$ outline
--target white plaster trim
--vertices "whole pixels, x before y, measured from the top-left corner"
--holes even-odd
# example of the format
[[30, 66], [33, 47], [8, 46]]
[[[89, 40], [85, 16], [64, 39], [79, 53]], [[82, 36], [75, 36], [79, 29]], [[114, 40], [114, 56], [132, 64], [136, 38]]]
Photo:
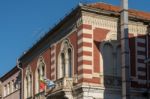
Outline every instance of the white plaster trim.
[[78, 62], [82, 61], [83, 60], [92, 61], [92, 56], [81, 56], [79, 57], [78, 58]]
[[82, 64], [84, 65], [80, 65], [78, 66], [78, 70], [89, 69], [93, 68], [92, 67], [91, 65]]
[[51, 55], [55, 54], [55, 47], [52, 51], [51, 49]]
[[[85, 15], [81, 18], [83, 18], [83, 24], [88, 24], [93, 26], [94, 27], [98, 27], [110, 30], [111, 31], [113, 31], [117, 33], [117, 20], [112, 20], [115, 18], [111, 17], [107, 17], [107, 18], [105, 17], [104, 19], [104, 16], [95, 17], [91, 16], [85, 16]], [[144, 34], [142, 35], [146, 34], [147, 30], [147, 25], [143, 25], [142, 23], [130, 21], [129, 24], [128, 28], [129, 26], [129, 33], [135, 34], [133, 35], [136, 36], [139, 34]]]
[[51, 60], [51, 62], [55, 61], [55, 57], [52, 57]]
[[138, 34], [144, 34], [142, 35], [146, 34], [147, 28], [147, 26], [146, 25], [142, 25], [142, 24], [137, 23], [135, 24], [129, 24], [129, 33], [134, 33], [136, 37]]
[[87, 47], [83, 46], [82, 47], [78, 49], [78, 53], [79, 53], [83, 51], [87, 51], [92, 52], [92, 48], [91, 47]]
[[91, 79], [92, 78], [92, 74], [80, 74], [79, 76], [78, 74], [78, 79], [85, 78]]
[[144, 51], [145, 53], [146, 49], [145, 47], [144, 47], [137, 46], [138, 51]]
[[[58, 60], [57, 65], [57, 73], [56, 73], [58, 78], [62, 78], [63, 77], [61, 69], [63, 68], [61, 68], [62, 66], [60, 62], [61, 60], [61, 53], [67, 54], [68, 53], [67, 50], [70, 49], [71, 49], [72, 54], [71, 52], [72, 56], [71, 54], [72, 59], [71, 62], [72, 66], [71, 70], [72, 68], [72, 78], [74, 75], [74, 48], [69, 39], [63, 39], [61, 42], [61, 46], [60, 51], [58, 55], [58, 59], [56, 60]], [[65, 71], [68, 71], [69, 67], [68, 63], [65, 68]], [[65, 61], [67, 62], [68, 57], [65, 55]], [[68, 76], [68, 72], [65, 72], [65, 75]], [[65, 45], [66, 41], [67, 43], [67, 48]]]
[[92, 60], [91, 58], [92, 62], [92, 75], [94, 72], [94, 43], [93, 45], [94, 39], [94, 35], [93, 37], [94, 33], [93, 29], [94, 30], [93, 28], [95, 27], [92, 27], [92, 43], [91, 41], [92, 45]]
[[83, 35], [83, 29], [79, 30], [81, 31], [78, 31], [77, 36], [79, 37], [82, 33]]
[[106, 40], [117, 40], [117, 33], [112, 31], [109, 31], [105, 39]]
[[94, 18], [91, 16], [83, 16], [83, 24], [88, 24], [93, 26], [94, 27], [99, 27], [104, 28], [109, 30], [114, 31], [117, 33], [117, 27], [116, 29], [117, 25], [117, 21], [113, 20], [107, 20], [106, 18], [104, 19], [103, 17], [97, 18], [94, 17]]
[[145, 76], [146, 76], [146, 72], [142, 71], [138, 71], [138, 75]]
[[137, 55], [137, 59], [144, 59], [147, 58], [143, 55]]
[[137, 42], [144, 43], [147, 41], [143, 38], [137, 38]]
[[[53, 49], [51, 51], [51, 58], [50, 63], [51, 61], [50, 65], [51, 64], [51, 70], [54, 69], [54, 70], [55, 71], [51, 72], [51, 76], [55, 76], [54, 77], [53, 81], [54, 80], [56, 80], [56, 44], [52, 44], [51, 47], [52, 48], [53, 46]], [[54, 63], [53, 65], [52, 63], [53, 61]], [[55, 56], [52, 56], [53, 55]], [[52, 74], [53, 72], [53, 75]]]
[[86, 38], [84, 37], [78, 40], [78, 45], [83, 42], [90, 43], [92, 43], [92, 38]]
[[147, 66], [143, 63], [137, 63], [137, 68], [140, 67], [145, 67]]
[[83, 29], [77, 32], [79, 33], [76, 35], [80, 36], [82, 34], [92, 34], [93, 32], [91, 31], [93, 30]]
[[98, 73], [93, 73], [93, 77], [100, 77], [100, 74]]
[[[27, 96], [27, 92], [26, 87], [28, 86], [25, 85], [26, 83], [25, 84], [26, 80], [26, 77], [31, 75], [31, 79], [32, 85], [31, 84], [32, 88], [31, 90], [35, 90], [33, 88], [33, 73], [30, 65], [29, 64], [26, 68], [26, 73], [24, 79], [24, 85], [24, 89], [21, 90], [24, 90], [24, 97], [27, 98], [29, 98]], [[31, 91], [31, 96], [33, 96], [33, 91]], [[27, 72], [30, 72], [28, 75]], [[28, 69], [29, 67], [29, 71], [27, 71]]]

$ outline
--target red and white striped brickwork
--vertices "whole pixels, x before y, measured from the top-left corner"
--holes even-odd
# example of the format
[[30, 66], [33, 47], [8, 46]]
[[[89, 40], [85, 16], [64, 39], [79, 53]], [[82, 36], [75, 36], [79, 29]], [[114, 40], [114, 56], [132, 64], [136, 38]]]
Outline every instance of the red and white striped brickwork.
[[137, 73], [138, 82], [139, 84], [142, 83], [147, 83], [145, 82], [146, 80], [146, 75], [147, 77], [146, 72], [146, 63], [145, 65], [144, 61], [146, 58], [146, 37], [143, 35], [138, 35], [136, 39], [136, 59]]
[[93, 34], [92, 27], [91, 25], [87, 25], [83, 24], [80, 26], [77, 36], [78, 34], [78, 43], [77, 41], [78, 47], [78, 78], [79, 82], [90, 81], [88, 80], [92, 79], [93, 65], [93, 57], [92, 59], [93, 55]]
[[50, 59], [51, 63], [51, 80], [56, 80], [56, 46], [53, 44], [51, 47], [51, 52], [50, 57], [51, 55], [51, 61]]
[[[129, 39], [130, 45], [130, 57], [131, 61], [130, 59], [131, 63], [131, 75], [134, 79], [133, 78], [131, 82], [131, 86], [137, 88], [137, 87], [140, 88], [146, 88], [147, 86], [147, 77], [149, 74], [147, 72], [147, 66], [144, 62], [146, 58], [147, 48], [146, 49], [147, 43], [150, 43], [150, 41], [147, 42], [146, 37], [146, 36], [144, 33], [143, 35], [139, 34], [138, 35]], [[148, 45], [148, 52], [150, 49], [150, 45]]]

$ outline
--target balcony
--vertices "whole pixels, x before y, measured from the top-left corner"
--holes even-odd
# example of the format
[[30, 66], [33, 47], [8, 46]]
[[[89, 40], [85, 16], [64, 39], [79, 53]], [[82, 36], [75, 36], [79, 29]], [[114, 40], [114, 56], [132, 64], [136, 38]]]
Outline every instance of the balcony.
[[33, 96], [26, 98], [28, 99], [34, 99], [31, 97]]
[[120, 88], [121, 86], [121, 77], [114, 76], [110, 76], [106, 75], [108, 76], [104, 76], [104, 85], [106, 88], [109, 87], [116, 87]]
[[45, 91], [44, 91], [42, 92], [41, 92], [35, 95], [35, 99], [46, 99], [45, 96]]
[[71, 94], [73, 83], [73, 78], [64, 77], [64, 78], [57, 79], [54, 83], [55, 83], [55, 87], [51, 89], [49, 89], [46, 91], [46, 95], [50, 96], [53, 95], [57, 96], [64, 95], [65, 95], [65, 92], [70, 92]]

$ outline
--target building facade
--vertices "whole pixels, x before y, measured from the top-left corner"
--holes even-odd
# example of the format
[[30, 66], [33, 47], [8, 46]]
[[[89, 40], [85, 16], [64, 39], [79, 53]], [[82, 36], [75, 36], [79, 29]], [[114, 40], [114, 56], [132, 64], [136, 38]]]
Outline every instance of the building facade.
[[[93, 3], [95, 4], [80, 5], [76, 8], [59, 23], [51, 30], [31, 48], [23, 55], [21, 56], [19, 60], [21, 63], [20, 67], [23, 69], [22, 76], [23, 74], [21, 89], [23, 94], [21, 99], [121, 99], [122, 97], [122, 86], [121, 61], [120, 26], [120, 8], [115, 6], [102, 3]], [[150, 76], [150, 71], [149, 63], [145, 63], [145, 59], [149, 58], [150, 54], [150, 44], [149, 27], [150, 13], [134, 10], [129, 10], [129, 33], [130, 63], [130, 95], [131, 99], [145, 99], [149, 96]], [[55, 83], [55, 87], [49, 88], [45, 86], [44, 90], [41, 90], [40, 81], [41, 77], [49, 79]]]
[[1, 78], [1, 85], [2, 91], [0, 92], [2, 92], [1, 96], [2, 94], [2, 99], [20, 99], [21, 98], [20, 95], [21, 94], [20, 91], [21, 90], [20, 87], [20, 76], [19, 69], [16, 67], [15, 67], [3, 76]]

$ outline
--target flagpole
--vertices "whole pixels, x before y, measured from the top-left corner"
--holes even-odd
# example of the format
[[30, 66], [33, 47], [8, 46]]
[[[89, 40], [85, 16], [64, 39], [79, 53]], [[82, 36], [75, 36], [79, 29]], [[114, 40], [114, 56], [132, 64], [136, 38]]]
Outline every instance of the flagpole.
[[128, 74], [130, 74], [129, 69], [130, 64], [129, 55], [130, 55], [129, 52], [129, 46], [128, 31], [128, 0], [122, 0], [121, 7], [121, 59], [122, 57], [121, 61], [122, 59], [121, 63], [122, 79], [122, 99], [130, 99], [130, 78], [129, 80], [130, 75]]

